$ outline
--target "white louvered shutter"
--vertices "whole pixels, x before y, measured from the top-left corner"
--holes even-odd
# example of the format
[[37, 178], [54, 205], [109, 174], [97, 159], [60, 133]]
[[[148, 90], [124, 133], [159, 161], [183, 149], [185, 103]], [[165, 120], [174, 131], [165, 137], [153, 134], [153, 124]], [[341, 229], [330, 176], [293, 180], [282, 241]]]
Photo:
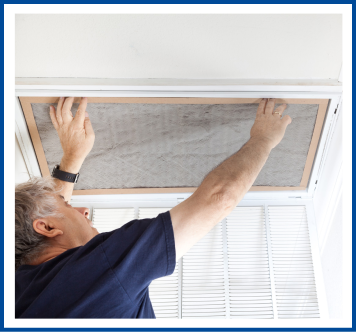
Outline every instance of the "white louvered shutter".
[[[179, 264], [177, 264], [175, 269], [172, 275], [160, 278], [153, 281], [149, 287], [149, 291], [150, 297], [155, 314], [157, 318], [172, 318], [178, 319], [180, 310], [179, 277]], [[157, 217], [158, 214], [163, 213], [169, 210], [169, 208], [139, 208], [139, 219], [152, 218]]]
[[[200, 318], [246, 318], [251, 319], [320, 318], [320, 313], [311, 247], [307, 215], [305, 206], [264, 206], [236, 207], [227, 218], [218, 224], [185, 255], [176, 266], [174, 274], [153, 281], [149, 288], [150, 297], [157, 318]], [[134, 208], [119, 208], [117, 209], [93, 209], [93, 223], [99, 232], [111, 231], [136, 218]], [[138, 219], [151, 218], [169, 210], [168, 208], [138, 208]]]
[[121, 227], [128, 222], [135, 219], [135, 212], [134, 208], [118, 208], [116, 209], [94, 209], [92, 218], [93, 226], [97, 229], [99, 233], [104, 232], [109, 232]]
[[317, 297], [313, 263], [306, 210], [305, 206], [268, 206], [268, 214], [272, 251], [274, 279], [275, 283], [278, 318], [319, 318], [318, 296]]
[[270, 276], [268, 249], [265, 220], [264, 206], [259, 206], [255, 207], [236, 207], [226, 219], [226, 231], [227, 237], [228, 259], [229, 292], [230, 308], [230, 318], [246, 318], [250, 319], [261, 318], [273, 318], [273, 307]]
[[203, 238], [190, 249], [183, 257], [183, 273], [182, 296], [182, 318], [225, 318], [227, 313], [226, 306], [226, 287], [223, 244], [222, 223], [219, 223]]

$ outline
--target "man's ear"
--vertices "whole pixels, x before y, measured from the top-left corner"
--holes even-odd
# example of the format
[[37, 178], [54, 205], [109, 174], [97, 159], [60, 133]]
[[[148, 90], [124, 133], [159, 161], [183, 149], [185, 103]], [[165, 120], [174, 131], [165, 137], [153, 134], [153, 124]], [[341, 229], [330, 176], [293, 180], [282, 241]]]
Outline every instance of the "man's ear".
[[63, 231], [59, 229], [50, 227], [49, 222], [47, 219], [37, 219], [33, 221], [33, 227], [36, 232], [45, 236], [51, 238], [55, 237], [59, 235], [63, 235]]

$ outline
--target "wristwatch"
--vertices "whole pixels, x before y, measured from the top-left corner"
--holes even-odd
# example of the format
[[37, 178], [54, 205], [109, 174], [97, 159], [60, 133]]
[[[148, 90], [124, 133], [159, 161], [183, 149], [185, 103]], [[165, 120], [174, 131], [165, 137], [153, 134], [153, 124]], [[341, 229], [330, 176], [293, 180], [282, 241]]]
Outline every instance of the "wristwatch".
[[63, 171], [62, 172], [59, 168], [59, 165], [56, 165], [53, 170], [52, 173], [52, 177], [53, 177], [60, 180], [72, 183], [77, 183], [79, 178], [80, 173], [74, 174], [70, 173]]

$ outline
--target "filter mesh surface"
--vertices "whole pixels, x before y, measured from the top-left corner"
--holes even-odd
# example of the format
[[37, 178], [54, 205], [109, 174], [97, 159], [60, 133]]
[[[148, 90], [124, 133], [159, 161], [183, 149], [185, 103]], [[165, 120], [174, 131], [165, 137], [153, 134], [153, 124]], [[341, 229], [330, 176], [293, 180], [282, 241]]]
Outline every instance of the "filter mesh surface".
[[[168, 104], [141, 104], [89, 103], [87, 109], [96, 135], [95, 144], [80, 170], [80, 180], [74, 189], [111, 189], [132, 188], [197, 187], [208, 173], [226, 159], [235, 153], [248, 141], [257, 110], [257, 104], [216, 104], [212, 105]], [[315, 124], [318, 108], [318, 104], [290, 104], [284, 113], [292, 116], [292, 124], [288, 126], [285, 136], [280, 144], [273, 149], [268, 160], [254, 183], [255, 186], [299, 186], [301, 180]], [[32, 108], [50, 171], [61, 160], [62, 150], [58, 136], [51, 122], [49, 111], [50, 104], [42, 103], [32, 103]], [[72, 110], [74, 116], [79, 104], [74, 104]]]

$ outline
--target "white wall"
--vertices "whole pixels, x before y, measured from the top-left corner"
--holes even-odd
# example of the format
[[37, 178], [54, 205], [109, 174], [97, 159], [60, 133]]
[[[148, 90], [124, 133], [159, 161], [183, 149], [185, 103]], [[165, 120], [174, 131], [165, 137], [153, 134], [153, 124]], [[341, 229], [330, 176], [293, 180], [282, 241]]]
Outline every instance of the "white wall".
[[321, 249], [325, 246], [332, 218], [335, 212], [335, 207], [333, 201], [338, 200], [341, 192], [342, 176], [342, 140], [343, 128], [342, 124], [343, 114], [342, 108], [336, 122], [329, 149], [322, 172], [318, 180], [318, 185], [313, 199], [320, 245]]
[[17, 14], [16, 19], [16, 77], [81, 77], [104, 78], [162, 78], [243, 79], [338, 79], [342, 60], [341, 46], [342, 20], [341, 15], [234, 15], [88, 15], [53, 15]]
[[325, 161], [325, 165], [321, 174], [318, 180], [318, 186], [314, 196], [313, 201], [318, 232], [322, 267], [329, 312], [330, 318], [342, 318], [342, 307], [343, 303], [342, 292], [342, 285], [343, 281], [342, 270], [343, 248], [342, 233], [343, 223], [351, 223], [351, 220], [343, 220], [342, 211], [342, 139], [343, 127], [342, 123], [343, 115], [343, 111], [341, 108], [334, 130], [328, 154]]
[[343, 54], [344, 52], [343, 64], [342, 75], [341, 80], [345, 79], [349, 81], [350, 80], [352, 79], [352, 15], [353, 14], [349, 13], [347, 14], [343, 14], [344, 23], [343, 44]]
[[21, 151], [19, 145], [16, 135], [15, 138], [15, 184], [16, 184], [28, 181], [30, 177]]
[[336, 208], [336, 212], [332, 222], [329, 235], [325, 246], [321, 256], [321, 262], [322, 266], [327, 299], [329, 311], [329, 326], [334, 327], [352, 327], [352, 216], [351, 212], [352, 204], [352, 196], [351, 192], [346, 192], [341, 195], [339, 203]]

